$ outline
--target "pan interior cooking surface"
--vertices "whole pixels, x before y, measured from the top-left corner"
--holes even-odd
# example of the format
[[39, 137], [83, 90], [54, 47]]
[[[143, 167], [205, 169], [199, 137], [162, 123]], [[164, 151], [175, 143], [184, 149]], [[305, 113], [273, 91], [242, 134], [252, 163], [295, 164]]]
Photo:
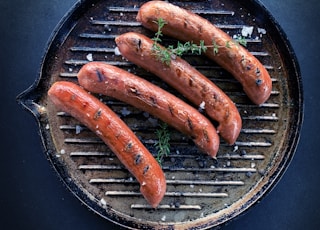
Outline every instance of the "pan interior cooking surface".
[[[39, 121], [46, 154], [63, 180], [73, 193], [91, 209], [108, 219], [128, 228], [148, 227], [175, 228], [205, 228], [218, 225], [231, 219], [247, 209], [267, 192], [277, 181], [284, 171], [293, 156], [299, 137], [299, 132], [302, 120], [302, 98], [300, 76], [295, 58], [281, 32], [262, 6], [254, 2], [243, 5], [235, 1], [176, 1], [172, 3], [193, 11], [206, 18], [232, 36], [245, 36], [247, 43], [247, 49], [259, 59], [269, 72], [273, 83], [272, 95], [267, 102], [259, 106], [252, 104], [244, 93], [239, 83], [228, 73], [216, 64], [202, 56], [186, 55], [182, 57], [225, 91], [236, 104], [243, 119], [243, 126], [239, 137], [233, 147], [222, 141], [216, 160], [211, 159], [199, 151], [190, 139], [171, 128], [170, 155], [164, 158], [162, 165], [167, 181], [167, 193], [157, 209], [152, 209], [139, 192], [139, 184], [123, 166], [111, 151], [96, 135], [67, 114], [56, 109], [47, 98], [47, 90], [54, 82], [64, 80], [77, 83], [77, 73], [84, 64], [91, 61], [102, 61], [120, 67], [146, 79], [162, 87], [183, 99], [183, 97], [156, 77], [131, 63], [115, 53], [115, 36], [134, 30], [153, 38], [154, 33], [142, 27], [135, 18], [142, 1], [86, 1], [77, 4], [58, 28], [50, 43], [42, 65], [38, 84], [20, 96], [21, 103], [35, 114]], [[95, 95], [114, 110], [129, 126], [152, 153], [156, 156], [157, 152], [155, 145], [157, 138], [155, 133], [161, 122], [150, 115], [129, 105], [105, 96]], [[176, 40], [164, 36], [164, 45], [176, 44]]]

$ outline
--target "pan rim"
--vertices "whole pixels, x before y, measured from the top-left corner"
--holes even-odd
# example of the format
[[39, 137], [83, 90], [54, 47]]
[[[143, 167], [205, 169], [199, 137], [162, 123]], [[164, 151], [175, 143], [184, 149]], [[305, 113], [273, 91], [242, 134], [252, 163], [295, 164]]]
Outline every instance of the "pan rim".
[[[96, 213], [114, 223], [123, 227], [129, 227], [121, 224], [117, 217], [106, 217], [103, 213], [107, 212], [102, 207], [99, 211], [91, 207], [99, 208], [85, 194], [76, 192], [78, 188], [75, 182], [67, 180], [68, 174], [63, 168], [56, 164], [50, 153], [51, 150], [46, 147], [53, 146], [51, 138], [46, 132], [39, 108], [35, 105], [41, 98], [39, 91], [43, 84], [46, 84], [43, 76], [45, 76], [45, 66], [52, 50], [60, 48], [58, 47], [69, 34], [64, 31], [71, 31], [73, 26], [76, 24], [80, 17], [74, 15], [82, 15], [90, 5], [94, 4], [100, 0], [80, 0], [74, 4], [57, 25], [49, 38], [41, 63], [39, 73], [34, 83], [26, 90], [17, 96], [17, 102], [23, 106], [23, 108], [31, 112], [35, 117], [39, 127], [42, 144], [46, 155], [57, 174], [71, 192], [75, 196], [90, 209]], [[286, 147], [283, 151], [287, 152], [277, 168], [262, 189], [252, 196], [246, 206], [229, 214], [227, 218], [224, 218], [217, 222], [212, 223], [208, 222], [201, 227], [214, 227], [228, 222], [243, 214], [252, 206], [256, 204], [268, 194], [270, 193], [280, 180], [289, 166], [293, 158], [299, 143], [300, 135], [304, 117], [304, 102], [302, 81], [299, 64], [296, 56], [288, 38], [281, 27], [267, 9], [260, 1], [251, 0], [248, 5], [252, 4], [253, 6], [263, 11], [267, 19], [268, 23], [272, 25], [281, 39], [279, 46], [285, 46], [284, 48], [287, 53], [283, 56], [289, 55], [290, 59], [287, 64], [292, 65], [291, 71], [294, 72], [298, 93], [296, 94], [297, 98], [297, 111], [295, 115], [296, 127], [290, 135], [291, 145]], [[134, 226], [138, 223], [130, 223]]]

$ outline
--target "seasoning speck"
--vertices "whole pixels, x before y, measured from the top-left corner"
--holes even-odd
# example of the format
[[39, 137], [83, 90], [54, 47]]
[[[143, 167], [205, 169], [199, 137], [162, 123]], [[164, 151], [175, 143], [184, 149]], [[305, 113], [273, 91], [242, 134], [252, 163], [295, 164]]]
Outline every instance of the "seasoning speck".
[[121, 109], [121, 113], [123, 116], [127, 116], [131, 114], [131, 110], [130, 112], [126, 107], [124, 107]]
[[105, 30], [109, 31], [110, 33], [112, 29], [111, 28], [109, 25], [104, 25]]
[[258, 28], [258, 33], [261, 34], [266, 34], [266, 29], [262, 28]]
[[205, 110], [205, 103], [206, 105], [205, 101], [202, 101], [199, 106], [199, 111], [201, 111]]
[[242, 36], [245, 37], [251, 37], [251, 36], [253, 32], [254, 27], [252, 26], [243, 26], [241, 33]]
[[78, 134], [82, 131], [82, 127], [80, 125], [76, 125], [75, 130], [76, 128], [76, 134]]
[[233, 149], [233, 152], [236, 152], [238, 150], [238, 146], [236, 144]]
[[118, 47], [117, 46], [114, 50], [115, 55], [120, 56], [121, 54], [121, 53]]
[[104, 206], [108, 205], [107, 204], [107, 201], [106, 203], [105, 199], [102, 198], [100, 201], [100, 203]]
[[90, 62], [94, 61], [93, 60], [93, 56], [92, 53], [89, 53], [86, 57], [86, 59]]
[[246, 150], [241, 150], [240, 152], [240, 156], [242, 156], [246, 155]]

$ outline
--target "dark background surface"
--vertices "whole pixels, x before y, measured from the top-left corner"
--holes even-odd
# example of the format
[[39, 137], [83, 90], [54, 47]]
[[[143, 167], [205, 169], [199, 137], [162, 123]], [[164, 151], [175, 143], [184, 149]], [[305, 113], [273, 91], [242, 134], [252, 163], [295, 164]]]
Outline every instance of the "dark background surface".
[[[15, 98], [18, 94], [26, 89], [33, 83], [37, 76], [41, 59], [48, 39], [55, 26], [76, 0], [52, 1], [0, 0], [0, 45], [1, 89], [0, 93], [2, 106], [0, 124], [2, 135], [1, 140], [0, 171], [1, 175], [0, 196], [0, 229], [97, 229], [117, 229], [119, 228], [90, 211], [75, 198], [64, 186], [58, 178], [43, 153], [37, 126], [35, 120], [30, 113], [26, 112], [16, 103]], [[320, 140], [319, 136], [320, 126], [316, 118], [320, 111], [320, 98], [319, 81], [320, 77], [317, 70], [320, 66], [319, 54], [320, 50], [319, 36], [320, 14], [320, 1], [316, 0], [303, 1], [299, 0], [260, 0], [279, 23], [287, 35], [297, 56], [300, 65], [304, 89], [305, 107], [305, 117], [300, 140], [296, 153], [288, 169], [280, 181], [270, 194], [247, 212], [223, 227], [224, 230], [239, 229], [292, 229], [320, 229], [320, 157], [319, 148]]]

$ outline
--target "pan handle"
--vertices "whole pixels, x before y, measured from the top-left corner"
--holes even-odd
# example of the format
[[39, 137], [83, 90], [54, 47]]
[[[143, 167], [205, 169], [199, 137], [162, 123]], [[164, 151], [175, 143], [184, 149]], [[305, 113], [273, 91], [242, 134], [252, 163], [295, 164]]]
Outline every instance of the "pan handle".
[[41, 116], [42, 115], [46, 113], [46, 107], [41, 105], [38, 103], [39, 99], [40, 98], [38, 93], [35, 91], [37, 91], [33, 84], [31, 87], [19, 94], [16, 98], [18, 104], [19, 104], [25, 109], [33, 114], [36, 118], [40, 118]]

